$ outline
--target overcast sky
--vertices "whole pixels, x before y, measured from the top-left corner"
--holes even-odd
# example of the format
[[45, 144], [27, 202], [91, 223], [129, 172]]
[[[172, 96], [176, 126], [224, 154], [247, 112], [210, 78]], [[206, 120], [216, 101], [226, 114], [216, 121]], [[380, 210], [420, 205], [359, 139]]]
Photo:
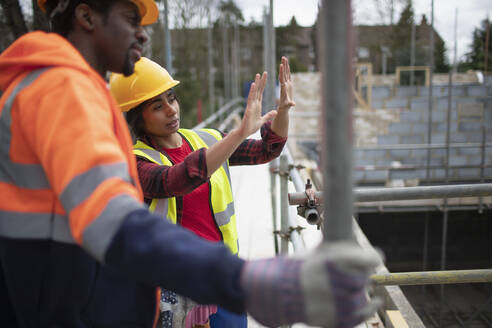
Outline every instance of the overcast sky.
[[[468, 51], [473, 31], [488, 14], [490, 19], [492, 12], [492, 0], [434, 0], [434, 20], [435, 28], [444, 40], [448, 49], [452, 50], [454, 46], [454, 33], [455, 9], [458, 8], [458, 30], [457, 34], [458, 44], [458, 58]], [[293, 15], [299, 24], [307, 27], [314, 23], [317, 11], [318, 0], [274, 0], [274, 23], [276, 25], [287, 25]], [[352, 0], [356, 24], [375, 24], [390, 23], [389, 15], [382, 18], [375, 6], [376, 0]], [[269, 0], [236, 0], [247, 22], [253, 18], [257, 21], [261, 21], [264, 7], [269, 5]], [[413, 4], [418, 23], [423, 13], [426, 15], [430, 24], [431, 0], [414, 0]], [[394, 19], [398, 20], [402, 5], [396, 5]], [[403, 1], [394, 0], [396, 4]], [[452, 51], [448, 51], [448, 55], [452, 55]], [[390, 2], [387, 0], [379, 2]]]

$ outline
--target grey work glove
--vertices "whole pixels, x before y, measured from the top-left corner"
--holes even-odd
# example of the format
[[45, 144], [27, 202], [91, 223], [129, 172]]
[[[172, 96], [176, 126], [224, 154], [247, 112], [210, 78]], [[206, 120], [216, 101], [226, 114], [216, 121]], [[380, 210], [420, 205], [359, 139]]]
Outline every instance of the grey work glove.
[[299, 322], [317, 326], [342, 328], [355, 326], [373, 314], [380, 304], [379, 300], [367, 301], [365, 290], [369, 280], [369, 276], [377, 265], [381, 263], [380, 257], [376, 252], [364, 250], [354, 243], [346, 242], [323, 243], [313, 252], [302, 258], [293, 258], [281, 257], [250, 261], [246, 263], [241, 274], [241, 284], [246, 294], [246, 309], [254, 318], [264, 325], [271, 327]]

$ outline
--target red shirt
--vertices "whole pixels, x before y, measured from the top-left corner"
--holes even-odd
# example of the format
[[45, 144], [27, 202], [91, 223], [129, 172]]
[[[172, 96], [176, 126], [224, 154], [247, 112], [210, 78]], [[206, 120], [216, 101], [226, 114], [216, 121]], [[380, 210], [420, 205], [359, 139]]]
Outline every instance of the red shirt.
[[[187, 142], [183, 142], [183, 147], [189, 148], [177, 152], [182, 152], [179, 161], [173, 161], [174, 165], [170, 167], [153, 163], [142, 157], [137, 156], [137, 166], [140, 182], [143, 190], [145, 202], [149, 205], [153, 198], [161, 198], [176, 197], [177, 214], [178, 222], [185, 222], [186, 227], [193, 226], [190, 230], [212, 241], [218, 235], [220, 239], [220, 233], [213, 220], [211, 221], [215, 228], [215, 233], [211, 233], [209, 228], [206, 233], [197, 231], [198, 227], [193, 223], [189, 220], [205, 221], [196, 224], [210, 224], [209, 219], [202, 219], [204, 215], [194, 214], [193, 210], [187, 209], [189, 205], [193, 207], [202, 206], [198, 213], [208, 212], [205, 216], [212, 215], [209, 202], [209, 189], [206, 193], [207, 197], [206, 205], [194, 200], [187, 202], [187, 206], [184, 206], [184, 199], [188, 194], [190, 199], [195, 195], [193, 191], [201, 186], [208, 189], [208, 183], [205, 147], [192, 152]], [[266, 163], [279, 156], [288, 138], [277, 136], [271, 128], [271, 121], [261, 127], [261, 140], [247, 139], [243, 141], [229, 159], [229, 165], [252, 165]], [[141, 140], [155, 149], [160, 149], [150, 136], [144, 136]], [[187, 219], [183, 219], [185, 210], [189, 212]], [[169, 153], [164, 149], [162, 153]]]
[[[190, 193], [184, 195], [182, 207], [182, 216], [179, 224], [205, 239], [212, 241], [221, 241], [222, 239], [220, 232], [215, 223], [210, 205], [210, 187], [208, 182], [204, 182]], [[166, 153], [173, 163], [176, 164], [183, 162], [184, 160], [192, 151], [188, 143], [182, 138], [182, 146], [177, 148], [163, 148], [159, 151]]]

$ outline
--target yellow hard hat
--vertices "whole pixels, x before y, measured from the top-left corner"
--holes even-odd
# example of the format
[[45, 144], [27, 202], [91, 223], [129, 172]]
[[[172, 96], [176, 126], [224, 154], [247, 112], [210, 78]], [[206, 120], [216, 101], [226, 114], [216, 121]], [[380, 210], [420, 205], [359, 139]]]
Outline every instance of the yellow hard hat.
[[[142, 20], [141, 25], [148, 25], [153, 23], [157, 20], [158, 16], [158, 9], [156, 4], [154, 0], [128, 0], [133, 3], [138, 7]], [[44, 13], [46, 11], [46, 4], [47, 0], [37, 0], [38, 5]]]
[[126, 112], [147, 100], [159, 95], [180, 83], [179, 81], [173, 79], [166, 69], [146, 57], [143, 57], [135, 64], [134, 73], [126, 78], [123, 74], [112, 73], [110, 77], [110, 90], [123, 112]]

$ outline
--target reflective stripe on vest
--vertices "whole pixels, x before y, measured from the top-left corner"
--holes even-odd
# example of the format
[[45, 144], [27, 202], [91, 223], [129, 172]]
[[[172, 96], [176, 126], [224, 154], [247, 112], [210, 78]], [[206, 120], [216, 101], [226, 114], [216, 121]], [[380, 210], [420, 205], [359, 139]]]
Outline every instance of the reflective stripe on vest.
[[[30, 85], [44, 72], [50, 68], [43, 68], [31, 72], [18, 83], [8, 97], [4, 105], [0, 115], [0, 182], [4, 183], [13, 184], [21, 188], [36, 190], [51, 188], [41, 165], [37, 164], [23, 164], [10, 161], [11, 130], [12, 118], [12, 107], [16, 97], [21, 91]], [[75, 243], [68, 224], [68, 219], [66, 216], [53, 213], [31, 213], [0, 210], [0, 236], [9, 238], [28, 239], [49, 239], [61, 242], [70, 243]]]
[[1, 160], [0, 171], [0, 182], [2, 182], [14, 184], [21, 188], [36, 189], [46, 189], [51, 187], [41, 165], [37, 164], [28, 164], [14, 163], [10, 160], [11, 130], [12, 118], [11, 113], [13, 104], [18, 93], [31, 84], [48, 68], [31, 71], [21, 82], [16, 85], [6, 101], [0, 116], [0, 156]]
[[[40, 239], [68, 243], [75, 243], [69, 224], [68, 216], [71, 211], [91, 196], [95, 189], [108, 179], [117, 178], [133, 184], [126, 162], [120, 162], [95, 166], [73, 178], [65, 187], [59, 196], [59, 200], [65, 210], [66, 214], [32, 212], [25, 212], [21, 210], [0, 210], [0, 236], [9, 238], [26, 239]], [[16, 85], [6, 101], [0, 116], [0, 182], [28, 190], [50, 190], [51, 186], [41, 164], [25, 164], [15, 163], [10, 160], [11, 131], [12, 119], [11, 112], [16, 96], [24, 89], [30, 85], [45, 71], [50, 68], [43, 68], [31, 72], [21, 81]], [[114, 235], [128, 213], [143, 206], [129, 195], [123, 194], [112, 198], [106, 205], [102, 211], [82, 233], [82, 244], [86, 250], [102, 261], [107, 248]]]
[[[234, 206], [228, 162], [227, 160], [217, 171], [213, 173], [210, 179], [210, 191], [212, 210], [216, 224], [221, 232], [224, 242], [229, 248], [233, 254], [238, 254], [238, 242]], [[209, 129], [194, 130], [182, 129], [178, 131], [191, 146], [192, 151], [202, 148], [208, 148], [218, 141], [222, 139], [222, 135], [217, 130]], [[134, 154], [140, 156], [160, 165], [172, 166], [171, 162], [167, 157], [151, 147], [138, 140], [134, 147]], [[175, 197], [161, 199], [153, 199], [150, 208], [161, 215], [167, 217], [171, 222], [176, 223], [177, 217], [175, 208], [176, 204]], [[174, 206], [174, 213], [171, 213], [169, 205]], [[158, 203], [162, 207], [152, 206], [154, 202]], [[165, 200], [166, 205], [162, 204]]]
[[[169, 198], [153, 198], [149, 206], [149, 210], [158, 214], [173, 223], [176, 224], [177, 220], [177, 216], [176, 201], [175, 197]], [[137, 156], [143, 157], [152, 162], [161, 165], [172, 166], [172, 163], [167, 157], [151, 147], [142, 142], [143, 141], [138, 140], [134, 146], [133, 152]]]

